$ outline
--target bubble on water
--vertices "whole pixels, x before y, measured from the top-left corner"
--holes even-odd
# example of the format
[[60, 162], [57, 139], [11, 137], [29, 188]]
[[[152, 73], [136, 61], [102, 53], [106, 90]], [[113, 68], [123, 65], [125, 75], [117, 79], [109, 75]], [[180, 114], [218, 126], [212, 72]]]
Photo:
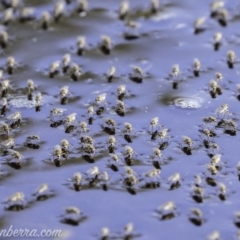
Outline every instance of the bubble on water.
[[196, 109], [201, 108], [201, 106], [202, 100], [200, 98], [194, 97], [177, 97], [173, 99], [170, 103], [172, 105], [174, 105], [181, 108]]
[[[13, 96], [13, 95], [10, 97], [9, 104], [10, 105], [15, 108], [35, 108], [36, 104], [36, 103], [35, 99], [29, 100], [28, 99], [26, 95], [21, 95]], [[42, 98], [41, 105], [45, 104], [44, 103], [44, 100]]]

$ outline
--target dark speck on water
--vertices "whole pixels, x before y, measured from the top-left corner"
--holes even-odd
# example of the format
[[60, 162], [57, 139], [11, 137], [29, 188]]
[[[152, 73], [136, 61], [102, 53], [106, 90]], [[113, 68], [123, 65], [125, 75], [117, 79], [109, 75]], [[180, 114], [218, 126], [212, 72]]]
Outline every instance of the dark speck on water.
[[[240, 195], [239, 123], [240, 85], [239, 43], [240, 5], [238, 0], [225, 1], [173, 0], [102, 0], [50, 0], [36, 1], [1, 0], [0, 5], [1, 16], [0, 43], [0, 189], [1, 195], [0, 218], [0, 238], [5, 240], [2, 230], [35, 229], [39, 231], [61, 229], [63, 236], [51, 235], [47, 239], [143, 239], [200, 240], [239, 239], [240, 211], [239, 201]], [[37, 186], [42, 186], [35, 195], [31, 192]], [[24, 235], [21, 239], [37, 239]], [[10, 235], [8, 239], [20, 239]]]

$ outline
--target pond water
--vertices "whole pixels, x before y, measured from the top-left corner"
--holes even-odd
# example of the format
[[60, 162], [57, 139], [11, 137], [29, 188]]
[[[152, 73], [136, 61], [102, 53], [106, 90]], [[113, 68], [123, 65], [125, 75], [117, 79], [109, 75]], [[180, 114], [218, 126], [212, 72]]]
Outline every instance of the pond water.
[[[9, 122], [7, 116], [20, 110], [22, 117], [22, 124], [10, 132], [10, 137], [14, 138], [15, 144], [14, 149], [24, 157], [21, 169], [15, 169], [7, 164], [12, 157], [2, 150], [0, 170], [9, 174], [0, 178], [0, 196], [2, 201], [17, 192], [24, 192], [27, 207], [20, 211], [7, 210], [6, 203], [2, 203], [0, 214], [0, 229], [8, 229], [11, 225], [15, 229], [23, 228], [32, 229], [61, 229], [64, 233], [64, 237], [49, 237], [45, 239], [101, 239], [100, 235], [102, 227], [107, 227], [116, 239], [123, 239], [124, 226], [133, 222], [136, 239], [207, 239], [208, 235], [215, 231], [219, 232], [222, 240], [238, 239], [238, 229], [234, 222], [236, 212], [240, 210], [239, 198], [240, 194], [237, 167], [239, 160], [239, 103], [236, 85], [239, 83], [239, 45], [240, 41], [239, 28], [240, 5], [238, 1], [226, 0], [224, 6], [229, 12], [227, 27], [221, 26], [216, 19], [210, 17], [210, 1], [184, 0], [160, 0], [160, 8], [157, 14], [149, 14], [150, 1], [136, 0], [129, 1], [130, 9], [125, 20], [119, 20], [118, 11], [121, 1], [114, 0], [90, 0], [87, 13], [77, 14], [77, 0], [65, 5], [64, 13], [58, 22], [52, 21], [46, 31], [41, 28], [41, 13], [48, 10], [51, 14], [57, 1], [30, 1], [24, 0], [15, 13], [15, 19], [6, 26], [1, 26], [9, 35], [9, 44], [0, 51], [0, 67], [3, 71], [3, 78], [8, 79], [11, 86], [7, 95], [8, 104], [6, 114], [0, 117], [0, 121]], [[66, 134], [64, 124], [57, 127], [51, 127], [50, 112], [53, 108], [64, 108], [64, 117], [76, 112], [75, 129], [82, 120], [87, 122], [89, 105], [95, 106], [95, 98], [101, 94], [106, 94], [106, 99], [101, 106], [105, 108], [101, 115], [93, 114], [93, 124], [88, 126], [89, 130], [86, 134], [94, 138], [95, 155], [87, 159], [81, 151], [81, 143], [75, 131]], [[51, 79], [48, 72], [51, 64], [56, 61], [61, 62], [63, 57], [67, 53], [71, 55], [71, 61], [79, 66], [83, 73], [76, 82], [72, 80], [70, 70], [65, 74], [61, 71]], [[109, 166], [108, 140], [109, 136], [105, 121], [110, 118], [115, 121], [116, 153], [120, 160], [117, 171], [113, 171]], [[160, 187], [147, 188], [144, 184], [148, 181], [145, 173], [155, 168], [150, 156], [154, 147], [161, 148], [163, 157], [154, 159], [160, 162], [161, 170], [159, 179]], [[123, 182], [126, 164], [124, 152], [127, 145], [133, 148], [132, 168], [138, 181], [133, 187], [125, 186]], [[59, 145], [62, 139], [67, 139], [71, 145], [69, 155], [60, 168], [55, 166], [51, 154], [55, 145]], [[75, 206], [87, 217], [76, 226], [62, 223], [61, 216], [68, 206]], [[96, 176], [98, 184], [90, 184], [85, 174], [92, 166], [97, 166], [100, 172], [106, 171], [110, 178], [107, 191], [103, 191], [100, 180], [101, 174]], [[29, 101], [27, 97], [27, 79], [32, 79], [36, 86], [34, 93], [42, 93], [41, 111], [35, 112], [35, 100]], [[168, 220], [161, 220], [161, 213], [156, 216], [156, 208], [172, 200], [176, 207], [173, 211], [175, 217]], [[36, 201], [32, 195], [37, 187], [45, 182], [55, 194], [44, 201]], [[120, 117], [116, 112], [117, 101], [117, 90], [120, 85], [126, 85], [126, 92], [123, 101], [125, 105], [125, 115]], [[34, 8], [36, 20], [22, 23], [16, 19], [22, 6]], [[200, 175], [203, 180], [200, 187], [204, 193], [202, 202], [198, 203], [193, 199], [194, 175]], [[67, 179], [72, 178], [75, 172], [80, 172], [84, 178], [82, 189], [78, 192], [69, 187]], [[112, 43], [112, 50], [107, 55], [100, 51], [98, 46], [102, 35], [110, 36]], [[203, 224], [197, 227], [188, 219], [192, 208], [197, 208], [202, 211]], [[23, 144], [29, 135], [38, 135], [40, 140], [39, 149], [28, 148]], [[215, 72], [220, 72], [223, 77], [222, 81], [215, 81], [222, 94], [211, 94], [210, 80], [216, 79]], [[143, 78], [141, 83], [131, 80], [129, 75], [136, 66], [141, 68]], [[205, 17], [204, 31], [194, 35], [194, 21], [200, 17]], [[78, 36], [85, 36], [87, 44], [82, 56], [77, 54], [77, 40]], [[179, 187], [170, 191], [169, 177], [178, 172], [181, 177]], [[9, 56], [13, 56], [17, 63], [12, 75], [7, 73], [5, 62]], [[131, 123], [134, 129], [129, 143], [125, 140], [123, 131], [125, 122]], [[211, 163], [211, 157], [215, 154], [222, 154], [215, 176], [207, 168], [217, 166]], [[68, 103], [62, 106], [59, 92], [64, 85], [69, 87]], [[214, 50], [213, 37], [216, 32], [221, 32], [223, 37], [219, 51]], [[226, 60], [229, 49], [235, 52], [234, 68], [229, 68]], [[152, 135], [167, 128], [169, 137], [151, 140]], [[107, 79], [106, 74], [111, 66], [115, 66], [117, 72], [110, 83]], [[194, 76], [193, 61], [197, 58], [201, 63], [199, 76]], [[219, 183], [223, 183], [226, 187], [225, 202], [219, 198], [220, 190]], [[215, 125], [204, 124], [203, 118], [213, 116], [218, 121]], [[202, 133], [204, 128], [210, 128], [216, 136], [207, 137]], [[138, 23], [138, 28], [130, 28], [126, 26], [127, 19]], [[160, 120], [156, 127], [151, 127], [150, 123], [155, 116]], [[193, 144], [184, 144], [182, 136], [191, 137]], [[9, 138], [2, 130], [0, 137], [1, 143]], [[217, 186], [212, 186], [204, 180], [208, 178], [215, 180]], [[126, 32], [137, 38], [132, 40], [124, 38]], [[8, 239], [37, 239], [25, 236]], [[175, 64], [179, 65], [179, 72], [171, 70]], [[218, 108], [224, 104], [228, 104], [228, 111], [224, 111], [224, 107]], [[1, 16], [5, 9], [1, 4]], [[236, 126], [229, 125], [231, 119]], [[167, 143], [166, 148], [162, 147], [163, 142]]]

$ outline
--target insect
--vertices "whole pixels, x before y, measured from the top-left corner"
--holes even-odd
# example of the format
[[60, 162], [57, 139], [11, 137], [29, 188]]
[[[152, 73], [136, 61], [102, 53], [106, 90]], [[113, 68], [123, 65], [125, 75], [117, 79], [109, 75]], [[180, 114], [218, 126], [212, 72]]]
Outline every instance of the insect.
[[2, 121], [0, 121], [0, 131], [2, 131], [6, 132], [6, 133], [8, 137], [11, 129], [10, 126], [6, 123]]
[[[158, 132], [158, 135], [156, 136], [160, 138], [159, 149], [162, 150], [166, 149], [168, 147], [169, 143], [167, 140], [165, 142], [164, 139], [167, 139], [171, 137], [168, 136], [169, 129], [165, 128]], [[153, 136], [155, 134], [152, 134], [152, 138]], [[154, 140], [153, 138], [152, 140]]]
[[199, 77], [201, 66], [201, 62], [197, 59], [195, 58], [193, 62], [193, 73], [195, 77]]
[[176, 215], [176, 207], [174, 202], [173, 201], [169, 201], [159, 206], [156, 211], [159, 215], [159, 218], [162, 220], [168, 220], [174, 218]]
[[7, 121], [8, 119], [10, 123], [10, 127], [13, 128], [18, 127], [20, 126], [22, 121], [21, 112], [18, 111], [13, 113], [8, 116], [7, 117]]
[[102, 52], [103, 53], [106, 55], [109, 55], [111, 51], [113, 43], [112, 45], [112, 41], [110, 37], [105, 35], [102, 35], [101, 38], [101, 42], [99, 44], [99, 48]]
[[64, 123], [64, 120], [62, 118], [64, 111], [66, 111], [66, 109], [58, 108], [52, 108], [54, 109], [50, 110], [50, 119], [52, 123], [49, 125], [52, 127], [57, 127]]
[[133, 81], [137, 83], [142, 83], [143, 77], [143, 71], [140, 67], [134, 66], [132, 71], [129, 76], [129, 78]]
[[48, 184], [45, 183], [41, 185], [37, 188], [36, 189], [34, 193], [31, 195], [35, 196], [37, 201], [42, 201], [46, 200], [51, 197], [54, 196], [54, 192], [51, 190], [49, 188]]
[[41, 25], [42, 29], [47, 30], [49, 27], [50, 23], [52, 19], [51, 15], [48, 11], [44, 11], [42, 14], [41, 19]]
[[79, 225], [79, 223], [86, 219], [86, 216], [76, 207], [72, 206], [65, 208], [65, 214], [61, 215], [61, 222], [71, 225], [75, 226]]
[[229, 111], [229, 105], [227, 104], [223, 104], [215, 110], [215, 113], [219, 116], [217, 117], [223, 116], [221, 117], [225, 117], [225, 116], [230, 114]]
[[59, 69], [60, 65], [59, 61], [56, 61], [52, 63], [51, 64], [49, 68], [49, 76], [50, 78], [54, 78], [55, 76], [59, 74]]
[[170, 190], [173, 190], [178, 188], [182, 185], [180, 183], [181, 177], [179, 173], [176, 173], [174, 174], [168, 178], [168, 180], [170, 184]]
[[221, 239], [220, 235], [218, 231], [214, 231], [208, 235], [208, 240], [220, 240]]
[[15, 193], [5, 200], [4, 203], [6, 204], [5, 208], [6, 210], [17, 211], [23, 210], [27, 205], [27, 201], [25, 199], [24, 193], [22, 192], [17, 192]]
[[115, 126], [116, 128], [116, 122], [112, 119], [109, 118], [105, 120], [105, 124], [104, 125], [106, 126], [103, 126], [103, 130], [110, 135], [115, 135], [116, 130]]
[[14, 13], [12, 8], [7, 8], [3, 13], [3, 23], [4, 25], [8, 25], [14, 18]]
[[218, 144], [214, 142], [210, 142], [209, 147], [211, 149], [212, 149], [214, 154], [218, 152], [219, 150], [219, 145]]
[[217, 122], [217, 119], [215, 117], [211, 116], [207, 117], [205, 117], [203, 118], [203, 122], [207, 125], [209, 125], [214, 124], [214, 126]]
[[176, 65], [173, 65], [171, 73], [171, 75], [173, 78], [177, 78], [179, 76], [180, 72], [180, 68], [178, 64], [174, 64]]
[[83, 13], [87, 12], [88, 7], [88, 3], [87, 0], [78, 0], [77, 3], [78, 4], [77, 8], [77, 12], [79, 13]]
[[94, 116], [93, 118], [94, 114], [94, 107], [93, 106], [89, 106], [87, 111], [88, 119], [88, 124], [91, 125], [93, 124]]
[[203, 183], [203, 179], [202, 179], [201, 175], [198, 175], [198, 174], [194, 176], [194, 185], [197, 187], [201, 187]]
[[235, 120], [229, 119], [228, 120], [224, 120], [224, 124], [223, 125], [224, 129], [224, 133], [228, 134], [232, 136], [235, 136], [236, 134], [237, 128], [237, 124], [233, 121]]
[[194, 23], [194, 34], [198, 34], [204, 31], [205, 31], [205, 25], [204, 27], [206, 19], [205, 17], [201, 17], [197, 19], [196, 20]]
[[27, 7], [23, 7], [20, 11], [19, 17], [19, 21], [23, 23], [24, 22], [30, 21], [35, 19], [35, 15], [34, 8]]
[[102, 94], [101, 94], [97, 96], [96, 96], [95, 100], [95, 104], [98, 106], [102, 106], [101, 105], [106, 103], [106, 95], [108, 94], [104, 93]]
[[9, 38], [9, 36], [7, 32], [5, 31], [1, 31], [0, 34], [0, 44], [2, 48], [6, 48], [8, 44]]
[[136, 193], [136, 192], [134, 188], [139, 183], [139, 179], [136, 176], [133, 170], [129, 167], [125, 167], [125, 175], [123, 177], [123, 181], [124, 187], [125, 185], [127, 190], [130, 194], [135, 195]]
[[210, 90], [210, 94], [212, 98], [216, 98], [217, 93], [219, 95], [223, 94], [222, 93], [222, 91], [221, 87], [216, 80], [214, 80], [214, 79], [210, 81], [209, 88]]
[[238, 211], [239, 212], [235, 212], [235, 218], [234, 222], [237, 227], [240, 228], [240, 212]]
[[125, 116], [125, 105], [123, 101], [117, 100], [117, 104], [115, 108], [116, 108], [116, 113], [120, 116], [122, 117]]
[[115, 66], [111, 66], [108, 70], [106, 75], [107, 77], [108, 82], [112, 82], [112, 81], [114, 78], [116, 71], [116, 67]]
[[236, 56], [236, 55], [234, 51], [228, 51], [227, 56], [227, 64], [230, 69], [234, 68], [234, 64]]
[[134, 40], [139, 38], [140, 36], [138, 29], [139, 28], [139, 24], [136, 22], [131, 20], [127, 20], [125, 24], [126, 28], [125, 26], [125, 30], [123, 34], [123, 35], [126, 40]]
[[82, 174], [78, 172], [76, 173], [74, 173], [74, 175], [72, 179], [70, 180], [73, 182], [73, 186], [75, 190], [76, 191], [80, 191], [82, 187], [82, 179], [83, 181], [82, 176]]
[[137, 237], [140, 237], [141, 235], [137, 233], [134, 232], [134, 228], [133, 223], [128, 223], [124, 228], [123, 232], [123, 236], [120, 238], [126, 240], [133, 239]]
[[[153, 166], [157, 169], [161, 169], [161, 166], [159, 161], [163, 155], [161, 150], [158, 148], [154, 148], [152, 149], [153, 153], [150, 157], [151, 159], [152, 157], [152, 162]], [[155, 159], [157, 158], [158, 160]]]
[[88, 136], [82, 136], [80, 139], [81, 143], [84, 144], [89, 144], [93, 145], [94, 143], [94, 139], [92, 137]]
[[56, 167], [61, 167], [62, 163], [62, 155], [63, 155], [61, 146], [59, 145], [55, 145], [53, 150], [51, 154], [53, 159], [53, 161]]
[[149, 125], [150, 125], [149, 128], [151, 132], [152, 136], [151, 139], [154, 140], [156, 140], [152, 138], [154, 138], [154, 135], [156, 135], [155, 137], [159, 136], [158, 135], [158, 131], [157, 131], [160, 126], [159, 122], [159, 118], [157, 117], [153, 117], [155, 118], [152, 118]]
[[208, 167], [207, 168], [209, 172], [213, 175], [216, 175], [219, 171], [219, 169], [216, 165], [210, 164], [206, 166]]
[[68, 70], [70, 66], [71, 60], [71, 55], [69, 54], [65, 54], [62, 59], [62, 69], [63, 73], [67, 73]]
[[160, 175], [160, 169], [157, 169], [155, 168], [149, 171], [144, 174], [144, 187], [149, 188], [155, 188], [160, 187], [159, 177]]
[[120, 20], [124, 20], [126, 17], [129, 11], [129, 4], [127, 0], [123, 0], [120, 5], [118, 13], [119, 14], [119, 18]]
[[150, 10], [152, 14], [156, 14], [159, 10], [159, 4], [160, 6], [159, 1], [160, 0], [151, 0]]
[[78, 81], [81, 76], [83, 73], [82, 69], [75, 63], [73, 63], [71, 67], [71, 79], [74, 81]]
[[8, 139], [0, 143], [1, 146], [4, 154], [7, 154], [8, 153], [8, 149], [13, 149], [15, 144], [14, 139], [15, 138], [8, 138]]
[[89, 186], [93, 186], [97, 184], [99, 180], [98, 178], [100, 174], [99, 168], [96, 166], [91, 167], [93, 168], [88, 169], [85, 175], [86, 175], [86, 179], [88, 180], [89, 184]]
[[240, 182], [240, 162], [238, 162], [237, 167], [237, 171], [239, 180]]
[[221, 159], [221, 156], [223, 155], [219, 154], [215, 154], [211, 159], [211, 164], [216, 166], [220, 163]]
[[95, 104], [97, 107], [96, 114], [99, 115], [100, 115], [104, 112], [106, 103], [106, 95], [105, 93], [103, 94], [98, 95], [95, 99]]
[[124, 85], [120, 85], [117, 89], [117, 94], [118, 100], [122, 101], [125, 95], [126, 91], [126, 86]]
[[14, 58], [14, 57], [11, 56], [7, 58], [6, 65], [8, 74], [13, 74], [13, 71], [17, 64]]
[[26, 163], [25, 162], [23, 155], [22, 156], [19, 152], [12, 149], [7, 149], [7, 153], [11, 155], [11, 157], [8, 161], [8, 165], [14, 168], [15, 169], [21, 169], [21, 167], [22, 163]]
[[64, 13], [65, 6], [64, 2], [60, 1], [56, 3], [54, 9], [53, 14], [55, 22], [58, 22], [63, 15]]
[[119, 156], [117, 154], [109, 153], [110, 158], [108, 159], [109, 165], [109, 166], [112, 170], [116, 172], [120, 170], [118, 169], [119, 161]]
[[211, 10], [210, 16], [213, 18], [217, 17], [219, 13], [219, 10], [224, 7], [224, 2], [220, 1], [213, 1], [210, 6], [210, 12]]
[[33, 96], [32, 95], [35, 89], [35, 85], [33, 80], [29, 79], [27, 81], [28, 95], [28, 100], [31, 101]]
[[79, 55], [83, 55], [83, 53], [85, 49], [86, 44], [86, 40], [85, 37], [81, 36], [80, 35], [77, 39], [77, 54]]
[[203, 145], [204, 143], [205, 148], [210, 148], [211, 144], [211, 143], [210, 139], [216, 137], [217, 135], [214, 130], [211, 130], [207, 128], [202, 129], [198, 130], [207, 138], [203, 140]]
[[65, 127], [65, 133], [69, 133], [73, 131], [75, 129], [76, 117], [77, 113], [73, 113], [67, 116], [66, 117], [64, 121]]
[[228, 12], [225, 8], [220, 8], [222, 9], [219, 9], [217, 18], [220, 25], [224, 27], [228, 26], [227, 25], [229, 13]]
[[105, 227], [101, 229], [100, 240], [106, 240], [110, 238], [111, 240], [110, 231], [107, 227]]
[[1, 96], [3, 98], [7, 96], [8, 91], [10, 87], [9, 80], [6, 79], [2, 81], [0, 86], [1, 86], [2, 91]]
[[67, 158], [68, 157], [70, 144], [68, 140], [64, 139], [62, 140], [61, 141], [61, 146], [62, 156], [63, 158]]
[[219, 189], [219, 193], [218, 196], [220, 200], [225, 201], [226, 199], [226, 194], [227, 190], [226, 186], [222, 183], [219, 183], [218, 185]]
[[39, 147], [40, 139], [41, 138], [37, 135], [30, 135], [28, 136], [27, 136], [25, 144], [27, 147], [34, 149], [39, 149], [40, 145]]
[[7, 98], [3, 97], [0, 101], [1, 111], [1, 115], [5, 115], [7, 110]]
[[86, 122], [82, 121], [81, 121], [78, 127], [78, 133], [80, 137], [82, 134], [89, 132], [87, 131], [89, 131], [88, 124]]
[[87, 161], [91, 163], [95, 162], [94, 161], [94, 159], [93, 158], [96, 152], [95, 147], [91, 144], [82, 144], [81, 149], [82, 155], [83, 153], [82, 157]]
[[117, 142], [114, 136], [109, 136], [107, 143], [108, 151], [110, 153], [114, 153], [116, 149], [116, 142]]
[[110, 178], [107, 172], [105, 171], [101, 172], [98, 176], [98, 180], [101, 185], [103, 190], [106, 191], [108, 190], [108, 186], [110, 179]]
[[192, 153], [192, 148], [193, 142], [191, 138], [186, 136], [182, 136], [183, 142], [186, 146], [185, 146], [181, 148], [183, 152], [187, 155], [191, 155]]
[[123, 131], [124, 135], [124, 139], [129, 143], [133, 142], [132, 141], [132, 138], [133, 128], [131, 123], [125, 122], [124, 123], [124, 127]]
[[59, 92], [61, 99], [60, 101], [61, 105], [66, 105], [66, 104], [68, 101], [69, 91], [69, 87], [67, 86], [63, 86], [60, 90], [60, 94]]
[[221, 32], [216, 32], [213, 37], [213, 42], [214, 50], [217, 51], [218, 51], [221, 46], [222, 42], [222, 39], [223, 37]]
[[36, 94], [35, 99], [35, 111], [37, 112], [41, 111], [41, 106], [42, 96], [40, 92]]
[[133, 147], [127, 146], [125, 146], [125, 150], [123, 154], [125, 158], [123, 159], [125, 159], [125, 163], [129, 166], [132, 166], [133, 164], [133, 154], [135, 153], [132, 148]]
[[192, 208], [191, 211], [190, 215], [189, 216], [189, 220], [194, 224], [197, 226], [201, 226], [202, 225], [204, 221], [202, 211], [200, 209], [196, 208]]
[[192, 198], [198, 203], [202, 203], [204, 198], [203, 194], [204, 192], [203, 188], [198, 186], [194, 186], [193, 189], [192, 194]]

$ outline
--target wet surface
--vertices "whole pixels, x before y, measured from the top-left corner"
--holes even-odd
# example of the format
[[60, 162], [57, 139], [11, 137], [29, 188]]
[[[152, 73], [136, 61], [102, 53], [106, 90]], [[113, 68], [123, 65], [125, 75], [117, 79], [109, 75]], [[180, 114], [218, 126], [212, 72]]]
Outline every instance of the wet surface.
[[[102, 228], [107, 226], [112, 233], [121, 232], [126, 224], [132, 222], [139, 239], [204, 239], [213, 231], [218, 230], [222, 239], [237, 239], [238, 229], [234, 223], [235, 212], [239, 210], [239, 178], [237, 170], [239, 150], [239, 99], [236, 85], [239, 81], [239, 22], [240, 6], [238, 1], [226, 1], [225, 7], [229, 12], [229, 21], [226, 27], [221, 26], [216, 19], [210, 18], [209, 1], [184, 0], [180, 1], [161, 1], [159, 13], [151, 15], [148, 10], [151, 3], [137, 0], [130, 1], [131, 10], [126, 19], [135, 20], [140, 27], [129, 30], [124, 21], [119, 20], [117, 11], [121, 2], [109, 0], [101, 1], [91, 0], [86, 15], [76, 13], [76, 2], [66, 5], [64, 15], [58, 22], [51, 22], [47, 30], [42, 30], [40, 18], [43, 11], [53, 12], [55, 1], [41, 1], [37, 4], [24, 0], [24, 6], [34, 7], [37, 20], [21, 23], [16, 19], [7, 26], [2, 25], [1, 29], [6, 30], [10, 37], [9, 43], [0, 52], [0, 68], [4, 70], [3, 78], [8, 79], [11, 86], [7, 95], [8, 104], [5, 116], [0, 116], [0, 121], [9, 122], [6, 117], [17, 111], [21, 111], [22, 121], [20, 127], [16, 126], [9, 132], [15, 143], [14, 150], [19, 151], [22, 157], [18, 163], [10, 154], [1, 156], [0, 189], [2, 201], [16, 192], [23, 192], [25, 196], [24, 206], [19, 207], [20, 211], [10, 211], [3, 202], [0, 214], [0, 227], [6, 229], [12, 224], [14, 228], [61, 229], [66, 233], [63, 239], [98, 239]], [[83, 72], [76, 78], [72, 78], [71, 71], [63, 73], [60, 66], [59, 72], [50, 79], [49, 68], [53, 62], [61, 60], [66, 53], [71, 54], [71, 62], [77, 64]], [[81, 147], [78, 130], [80, 121], [89, 121], [88, 109], [92, 104], [95, 108], [87, 134], [94, 139], [94, 154]], [[75, 222], [65, 217], [60, 218], [68, 206], [76, 206], [84, 215], [84, 221], [79, 217], [78, 226], [63, 223]], [[27, 79], [32, 79], [36, 86], [34, 93], [41, 92], [42, 98], [40, 112], [35, 110], [36, 100], [28, 100]], [[54, 195], [42, 201], [32, 200], [34, 190], [46, 182]], [[51, 155], [55, 145], [60, 145], [62, 139], [67, 139], [70, 144], [69, 153], [60, 159], [55, 155]], [[214, 99], [209, 86], [211, 80], [215, 78], [215, 72], [220, 72], [223, 76], [223, 80], [218, 82], [221, 88], [221, 94], [216, 94]], [[110, 36], [113, 44], [108, 55], [103, 53], [98, 47], [102, 35]], [[156, 213], [157, 208], [169, 201], [174, 201], [176, 208], [173, 212], [168, 212], [160, 217]], [[205, 31], [195, 35], [193, 26], [196, 18], [206, 16]], [[189, 215], [192, 208], [199, 208], [203, 215], [202, 224], [193, 224]], [[81, 172], [83, 179], [82, 186], [66, 185], [67, 179], [71, 179], [75, 172]], [[101, 180], [102, 175], [87, 176], [87, 171], [94, 166], [98, 166], [100, 173], [107, 171], [110, 181]], [[121, 99], [124, 103], [124, 115], [122, 108], [117, 108], [118, 90], [119, 85], [126, 85], [126, 92]], [[17, 63], [12, 75], [7, 73], [6, 61], [9, 56], [13, 56]], [[76, 44], [79, 36], [85, 36], [87, 44], [86, 48], [80, 56]], [[214, 50], [213, 37], [216, 32], [222, 32], [223, 39], [218, 51]], [[232, 69], [228, 67], [226, 58], [228, 50], [233, 50], [237, 56]], [[63, 116], [55, 116], [55, 122], [51, 122], [50, 111], [54, 108], [64, 108]], [[196, 173], [203, 178], [201, 195], [193, 182]], [[64, 105], [59, 93], [62, 86], [69, 86], [69, 93]], [[142, 80], [130, 78], [135, 66], [142, 68]], [[150, 178], [143, 174], [155, 168], [161, 170], [160, 177]], [[220, 167], [211, 163], [211, 157], [218, 153], [222, 154]], [[192, 67], [195, 58], [199, 59], [202, 64], [198, 75]], [[111, 66], [116, 66], [116, 73], [110, 82], [106, 74]], [[77, 113], [75, 121], [70, 124], [64, 122], [65, 117], [73, 113]], [[214, 116], [218, 122], [211, 124], [204, 124], [203, 117]], [[151, 159], [153, 147], [160, 148], [162, 156]], [[39, 135], [40, 142], [25, 142], [29, 135]], [[101, 94], [106, 94], [106, 100], [97, 105], [95, 98]], [[125, 122], [131, 123], [133, 129], [131, 133], [123, 131]], [[181, 177], [179, 182], [173, 182], [168, 178], [178, 172]], [[222, 104], [228, 104], [229, 113], [222, 113], [221, 109], [215, 112]], [[169, 129], [168, 137], [161, 138], [158, 133], [165, 128]], [[125, 168], [129, 164], [135, 173], [126, 177]], [[206, 136], [203, 132], [204, 127], [211, 129], [216, 135]], [[150, 122], [155, 117], [159, 117], [159, 124], [152, 129]], [[219, 189], [219, 182], [226, 185], [226, 193], [222, 194]], [[193, 144], [183, 142], [182, 135], [192, 138]], [[180, 73], [174, 75], [172, 68], [175, 64], [179, 65]], [[105, 120], [111, 118], [117, 123], [113, 126], [106, 125]], [[4, 142], [8, 138], [5, 132], [1, 130], [0, 141]], [[109, 136], [114, 136], [116, 140], [114, 147], [108, 143]], [[119, 161], [110, 160], [109, 152], [119, 156]], [[126, 153], [126, 146], [133, 148], [133, 155]], [[126, 31], [137, 38], [126, 39]], [[233, 119], [236, 126], [229, 124], [228, 119]], [[59, 168], [53, 163], [59, 160]]]

